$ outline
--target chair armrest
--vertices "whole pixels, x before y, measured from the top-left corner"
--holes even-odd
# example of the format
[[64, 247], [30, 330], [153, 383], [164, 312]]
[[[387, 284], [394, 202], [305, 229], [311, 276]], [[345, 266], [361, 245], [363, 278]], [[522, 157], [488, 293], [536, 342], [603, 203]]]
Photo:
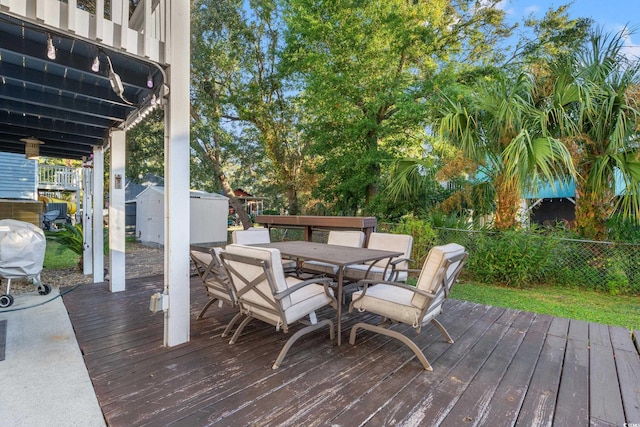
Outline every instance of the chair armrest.
[[391, 267], [391, 272], [389, 278], [390, 281], [395, 281], [399, 276], [399, 272], [403, 271], [407, 271], [409, 270], [403, 269], [398, 269], [395, 267], [401, 263], [406, 262], [407, 262], [407, 266], [409, 262], [413, 262], [413, 260], [409, 258], [399, 258], [395, 260], [390, 262], [389, 264]]
[[323, 284], [326, 289], [328, 289], [328, 285], [333, 280], [330, 278], [312, 278], [298, 283], [291, 287], [290, 287], [283, 291], [274, 294], [274, 298], [277, 300], [281, 300], [281, 299], [302, 288], [311, 284]]
[[405, 289], [420, 295], [427, 297], [433, 297], [434, 295], [433, 293], [419, 289], [414, 286], [408, 285], [404, 283], [391, 281], [385, 281], [366, 279], [358, 281], [358, 285], [363, 285], [363, 296], [366, 292], [366, 291], [370, 285], [384, 284], [393, 286]]
[[[400, 272], [415, 273], [419, 274], [423, 270], [417, 269], [395, 269], [395, 272]], [[413, 260], [408, 260], [411, 261]]]
[[[412, 262], [415, 260], [408, 258], [399, 258], [395, 260], [390, 262], [390, 265], [394, 266], [394, 267], [399, 264], [406, 261], [407, 262]], [[403, 270], [396, 270], [399, 271], [405, 271]]]

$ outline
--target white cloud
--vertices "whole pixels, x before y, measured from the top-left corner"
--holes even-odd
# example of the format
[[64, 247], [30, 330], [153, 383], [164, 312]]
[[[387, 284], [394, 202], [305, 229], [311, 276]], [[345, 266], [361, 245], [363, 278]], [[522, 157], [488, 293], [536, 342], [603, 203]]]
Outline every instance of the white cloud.
[[525, 12], [525, 16], [529, 16], [528, 15], [533, 13], [534, 14], [540, 10], [540, 6], [536, 5], [533, 5], [526, 7], [524, 11]]
[[[508, 14], [512, 13], [513, 9], [508, 7], [509, 0], [501, 0], [496, 3], [494, 7], [500, 10], [504, 11]], [[479, 4], [480, 7], [488, 7], [492, 4], [492, 0], [481, 0]]]
[[622, 37], [623, 41], [623, 47], [621, 51], [624, 55], [630, 59], [635, 60], [640, 58], [640, 45], [632, 40], [632, 36], [637, 36], [637, 34], [632, 34], [627, 27], [622, 26], [618, 26], [614, 31], [619, 32], [623, 31]]

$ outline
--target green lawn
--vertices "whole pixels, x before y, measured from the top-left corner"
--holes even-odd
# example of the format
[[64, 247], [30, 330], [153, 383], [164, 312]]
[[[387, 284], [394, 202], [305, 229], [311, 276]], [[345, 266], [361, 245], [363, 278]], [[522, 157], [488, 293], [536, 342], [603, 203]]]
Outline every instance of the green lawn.
[[58, 243], [48, 240], [46, 247], [44, 263], [44, 267], [48, 269], [63, 269], [77, 266], [79, 258], [75, 253], [63, 247], [59, 252], [60, 245]]
[[466, 284], [459, 283], [452, 288], [452, 298], [461, 299], [488, 305], [513, 308], [520, 310], [605, 324], [621, 326], [633, 330], [640, 330], [640, 296], [615, 296], [588, 290], [546, 286], [524, 289], [508, 288], [488, 285]]

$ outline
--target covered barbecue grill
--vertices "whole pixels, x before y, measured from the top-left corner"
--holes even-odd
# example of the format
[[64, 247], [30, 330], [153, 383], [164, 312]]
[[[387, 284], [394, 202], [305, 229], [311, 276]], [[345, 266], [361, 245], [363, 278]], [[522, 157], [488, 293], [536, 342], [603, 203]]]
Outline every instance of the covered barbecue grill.
[[11, 219], [0, 220], [0, 279], [7, 279], [5, 294], [0, 295], [0, 308], [10, 307], [14, 300], [10, 293], [11, 279], [28, 278], [37, 286], [38, 292], [42, 295], [48, 294], [51, 290], [50, 286], [43, 284], [40, 278], [44, 260], [46, 245], [46, 241], [43, 230], [30, 223]]

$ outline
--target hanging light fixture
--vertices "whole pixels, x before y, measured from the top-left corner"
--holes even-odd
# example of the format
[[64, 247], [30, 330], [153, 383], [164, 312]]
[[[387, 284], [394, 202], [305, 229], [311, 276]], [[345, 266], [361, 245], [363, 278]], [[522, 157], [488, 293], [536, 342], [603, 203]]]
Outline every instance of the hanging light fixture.
[[149, 89], [153, 88], [154, 84], [152, 75], [151, 74], [150, 69], [148, 74], [147, 81], [147, 86]]
[[99, 72], [100, 66], [100, 61], [99, 56], [97, 53], [92, 63], [91, 70], [96, 73]]
[[53, 41], [50, 35], [51, 34], [47, 34], [48, 39], [47, 40], [47, 57], [52, 60], [56, 60], [56, 50], [54, 46]]
[[114, 71], [111, 61], [107, 54], [107, 59], [109, 67], [109, 71], [108, 76], [112, 89], [119, 97], [122, 97], [124, 93], [124, 87], [121, 80], [120, 76]]
[[39, 148], [41, 144], [45, 143], [33, 137], [30, 138], [23, 138], [19, 140], [25, 143], [25, 155], [27, 159], [34, 160], [39, 160]]

